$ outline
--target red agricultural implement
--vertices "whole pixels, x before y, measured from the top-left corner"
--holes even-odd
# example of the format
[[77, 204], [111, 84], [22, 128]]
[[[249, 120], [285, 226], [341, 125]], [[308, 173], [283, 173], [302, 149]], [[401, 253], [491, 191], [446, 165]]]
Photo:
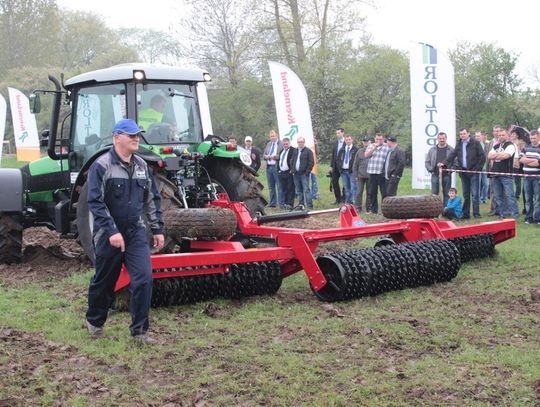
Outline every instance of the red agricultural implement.
[[[244, 204], [223, 199], [212, 202], [214, 206], [231, 210], [236, 217], [238, 229], [234, 240], [184, 240], [180, 253], [152, 255], [154, 284], [153, 307], [190, 303], [217, 297], [235, 298], [276, 293], [283, 279], [303, 269], [315, 294], [321, 300], [334, 301], [358, 298], [391, 290], [449, 281], [456, 276], [462, 262], [492, 255], [495, 245], [515, 236], [515, 223], [513, 219], [478, 224], [457, 226], [453, 222], [430, 219], [409, 219], [368, 225], [361, 219], [353, 206], [345, 205], [340, 208], [317, 211], [295, 211], [252, 218]], [[273, 222], [309, 217], [333, 212], [339, 213], [341, 226], [337, 228], [313, 230], [268, 226]], [[374, 248], [327, 253], [315, 259], [314, 254], [320, 243], [381, 236]], [[129, 274], [123, 269], [116, 286], [117, 293], [129, 285]]]

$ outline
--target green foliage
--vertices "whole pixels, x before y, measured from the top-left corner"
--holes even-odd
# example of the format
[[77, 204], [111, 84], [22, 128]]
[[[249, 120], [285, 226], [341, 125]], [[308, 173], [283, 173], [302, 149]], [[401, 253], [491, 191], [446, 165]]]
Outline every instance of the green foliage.
[[504, 126], [511, 124], [519, 124], [526, 127], [534, 127], [540, 118], [540, 116], [533, 114], [530, 109], [523, 109], [526, 100], [530, 95], [523, 95], [519, 90], [521, 81], [515, 72], [518, 56], [492, 44], [480, 43], [475, 45], [465, 42], [457, 45], [455, 49], [451, 51], [449, 55], [454, 67], [455, 74], [457, 127], [468, 127], [474, 129], [489, 129], [495, 124], [500, 124]]
[[254, 144], [259, 146], [266, 142], [268, 130], [276, 127], [275, 108], [272, 89], [260, 81], [254, 79], [241, 82], [238, 87], [234, 88], [209, 89], [209, 98], [214, 134], [225, 137], [233, 132], [241, 143], [244, 136], [251, 135], [254, 139]]

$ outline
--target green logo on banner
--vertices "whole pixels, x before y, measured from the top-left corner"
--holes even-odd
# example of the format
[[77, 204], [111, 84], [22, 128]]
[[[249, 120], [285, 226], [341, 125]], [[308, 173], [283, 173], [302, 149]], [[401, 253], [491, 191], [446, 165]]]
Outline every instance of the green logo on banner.
[[292, 126], [291, 126], [287, 134], [284, 135], [284, 137], [288, 137], [292, 142], [295, 136], [298, 132], [298, 125], [294, 125]]
[[23, 132], [19, 138], [19, 139], [23, 144], [25, 140], [28, 136], [28, 132], [25, 131], [24, 134]]

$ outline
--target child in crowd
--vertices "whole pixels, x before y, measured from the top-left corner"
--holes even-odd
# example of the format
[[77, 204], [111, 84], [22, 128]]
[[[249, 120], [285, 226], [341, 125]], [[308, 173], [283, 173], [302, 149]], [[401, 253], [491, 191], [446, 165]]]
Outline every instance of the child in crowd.
[[448, 192], [449, 199], [446, 206], [443, 210], [443, 217], [450, 219], [460, 219], [462, 216], [462, 202], [461, 198], [457, 196], [457, 188], [450, 188]]

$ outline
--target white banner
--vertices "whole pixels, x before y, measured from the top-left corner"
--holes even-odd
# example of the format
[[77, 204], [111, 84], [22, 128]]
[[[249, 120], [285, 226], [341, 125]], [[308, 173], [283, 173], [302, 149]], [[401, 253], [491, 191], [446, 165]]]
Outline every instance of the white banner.
[[17, 151], [17, 161], [31, 161], [40, 158], [40, 153], [38, 133], [35, 117], [30, 111], [28, 98], [23, 93], [16, 89], [8, 87], [15, 143]]
[[431, 185], [431, 177], [425, 168], [425, 158], [430, 148], [437, 144], [437, 136], [440, 131], [448, 135], [448, 144], [455, 146], [456, 129], [455, 118], [455, 97], [454, 74], [453, 66], [447, 56], [430, 45], [419, 43], [415, 43], [410, 52], [410, 77], [411, 99], [412, 149], [412, 188], [419, 189], [429, 189]]
[[7, 111], [7, 104], [5, 99], [1, 94], [0, 97], [0, 168], [1, 166], [2, 154], [3, 150], [5, 133], [6, 113]]
[[272, 61], [268, 61], [272, 80], [280, 138], [287, 137], [291, 140], [291, 146], [297, 147], [297, 136], [303, 136], [306, 141], [305, 145], [315, 152], [315, 148], [309, 104], [307, 94], [301, 81], [296, 74], [285, 65]]

